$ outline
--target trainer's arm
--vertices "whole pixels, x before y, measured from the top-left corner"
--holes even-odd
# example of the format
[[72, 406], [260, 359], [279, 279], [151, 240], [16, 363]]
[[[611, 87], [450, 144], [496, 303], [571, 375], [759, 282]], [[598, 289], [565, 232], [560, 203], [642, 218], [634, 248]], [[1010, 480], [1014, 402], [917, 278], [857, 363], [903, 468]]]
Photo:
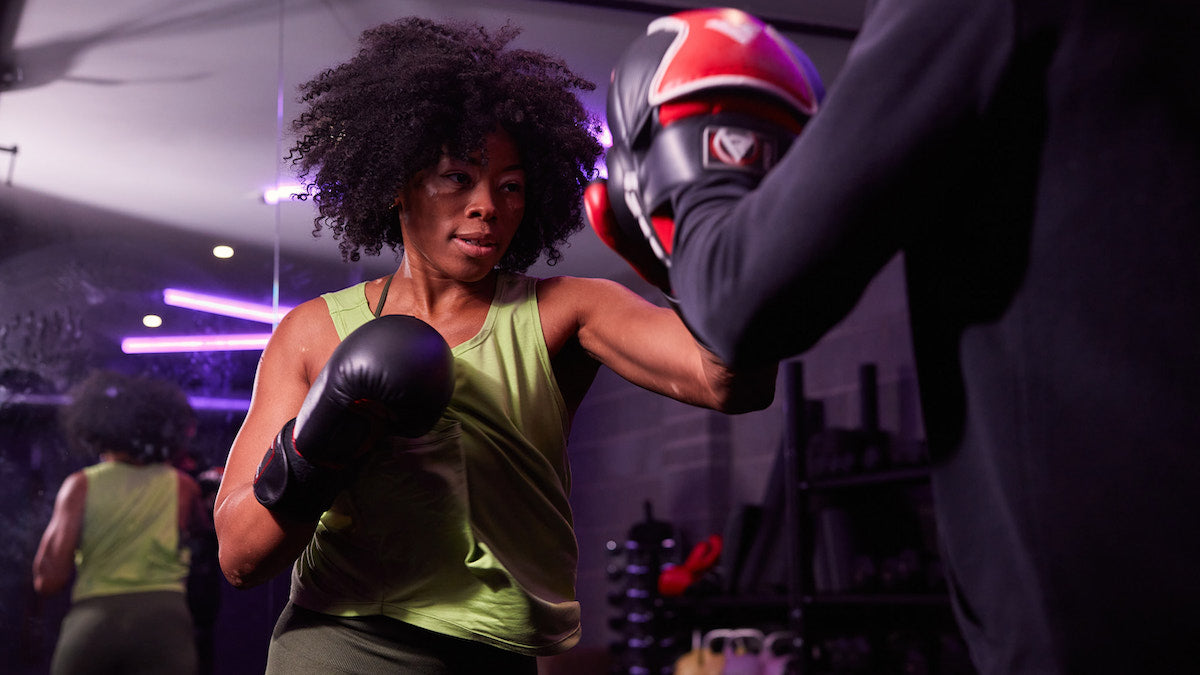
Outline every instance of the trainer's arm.
[[698, 343], [673, 310], [655, 305], [615, 282], [599, 279], [558, 277], [544, 280], [539, 285], [539, 305], [544, 316], [552, 311], [569, 311], [581, 347], [594, 358], [631, 383], [686, 403], [730, 413], [749, 412], [767, 407], [773, 401], [776, 370], [774, 364], [738, 371], [730, 369], [717, 357]]
[[248, 588], [269, 580], [291, 564], [307, 544], [315, 530], [315, 522], [303, 523], [277, 518], [257, 500], [253, 490], [254, 476], [260, 462], [285, 423], [296, 416], [311, 384], [307, 363], [313, 358], [325, 359], [329, 354], [313, 355], [314, 347], [323, 344], [322, 330], [333, 330], [321, 299], [300, 305], [282, 320], [264, 350], [256, 374], [250, 406], [245, 420], [233, 443], [215, 501], [214, 522], [219, 543], [219, 563], [226, 577], [234, 587]]
[[884, 0], [870, 13], [822, 107], [785, 156], [755, 190], [718, 176], [708, 176], [678, 193], [674, 205], [677, 230], [670, 277], [686, 320], [715, 352], [731, 364], [774, 362], [805, 351], [852, 309], [870, 281], [914, 233], [901, 231], [901, 223], [919, 221], [913, 214], [936, 206], [958, 153], [962, 153], [961, 135], [998, 75], [1005, 53], [996, 49], [997, 34], [1012, 30], [1002, 2], [960, 3], [941, 0]]

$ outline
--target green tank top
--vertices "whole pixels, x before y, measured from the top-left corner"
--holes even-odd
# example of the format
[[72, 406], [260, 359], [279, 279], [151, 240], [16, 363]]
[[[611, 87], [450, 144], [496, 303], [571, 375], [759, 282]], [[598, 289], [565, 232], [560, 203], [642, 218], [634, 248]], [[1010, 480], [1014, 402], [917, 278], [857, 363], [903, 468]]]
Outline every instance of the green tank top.
[[[537, 309], [536, 278], [501, 273], [490, 310], [478, 335], [453, 348], [456, 381], [453, 398], [435, 429], [419, 439], [390, 438], [368, 454], [347, 487], [321, 519], [313, 539], [293, 567], [291, 598], [296, 604], [317, 611], [344, 616], [384, 615], [440, 633], [478, 641], [524, 654], [545, 655], [566, 651], [580, 639], [579, 605], [575, 599], [577, 548], [568, 498], [570, 479], [566, 450], [569, 417], [552, 369]], [[373, 318], [362, 284], [324, 296], [340, 337]]]
[[188, 550], [180, 545], [178, 523], [178, 479], [173, 468], [163, 464], [137, 466], [120, 462], [102, 462], [83, 469], [87, 482], [84, 518], [79, 547], [76, 553], [76, 578], [72, 591], [72, 602], [92, 597], [162, 590], [183, 592], [188, 569]]

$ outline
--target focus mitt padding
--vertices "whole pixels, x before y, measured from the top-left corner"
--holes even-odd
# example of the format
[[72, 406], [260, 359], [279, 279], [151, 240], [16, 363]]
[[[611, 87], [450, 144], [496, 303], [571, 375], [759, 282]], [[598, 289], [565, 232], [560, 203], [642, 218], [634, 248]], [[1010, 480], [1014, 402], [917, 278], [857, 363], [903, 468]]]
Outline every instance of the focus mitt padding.
[[[813, 64], [798, 47], [756, 17], [735, 9], [705, 9], [687, 11], [656, 19], [626, 51], [614, 69], [607, 104], [607, 116], [614, 143], [606, 155], [607, 181], [590, 185], [585, 201], [589, 222], [603, 241], [626, 259], [642, 277], [672, 297], [668, 274], [676, 234], [672, 198], [683, 187], [715, 173], [753, 188], [778, 160], [817, 109], [825, 91]], [[607, 191], [607, 201], [597, 194], [600, 189]]]

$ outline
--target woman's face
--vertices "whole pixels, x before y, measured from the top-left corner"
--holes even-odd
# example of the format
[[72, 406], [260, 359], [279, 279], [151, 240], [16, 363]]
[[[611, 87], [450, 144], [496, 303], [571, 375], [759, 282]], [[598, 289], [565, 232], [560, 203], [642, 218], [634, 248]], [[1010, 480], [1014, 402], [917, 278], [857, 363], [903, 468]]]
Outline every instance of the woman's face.
[[507, 132], [497, 131], [486, 136], [483, 151], [462, 159], [443, 155], [436, 165], [417, 174], [400, 197], [400, 214], [405, 253], [409, 265], [423, 268], [435, 274], [466, 282], [480, 281], [497, 265], [509, 246], [523, 218], [525, 203], [525, 175], [516, 145]]

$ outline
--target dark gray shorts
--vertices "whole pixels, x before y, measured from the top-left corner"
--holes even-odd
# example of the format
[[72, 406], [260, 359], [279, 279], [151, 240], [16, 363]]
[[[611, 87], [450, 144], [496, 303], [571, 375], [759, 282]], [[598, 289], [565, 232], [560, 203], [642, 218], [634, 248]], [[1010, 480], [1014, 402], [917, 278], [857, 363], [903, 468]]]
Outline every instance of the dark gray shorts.
[[439, 634], [382, 616], [362, 617], [336, 617], [301, 608], [289, 602], [278, 620], [271, 640], [266, 675], [293, 675], [298, 673], [331, 674], [399, 673], [421, 675], [537, 675], [536, 658], [503, 650], [484, 644]]
[[196, 672], [197, 664], [192, 621], [183, 592], [154, 591], [83, 599], [72, 605], [63, 621], [51, 666], [51, 675], [72, 675], [88, 673], [120, 673], [124, 675], [160, 675], [164, 673], [190, 675]]

